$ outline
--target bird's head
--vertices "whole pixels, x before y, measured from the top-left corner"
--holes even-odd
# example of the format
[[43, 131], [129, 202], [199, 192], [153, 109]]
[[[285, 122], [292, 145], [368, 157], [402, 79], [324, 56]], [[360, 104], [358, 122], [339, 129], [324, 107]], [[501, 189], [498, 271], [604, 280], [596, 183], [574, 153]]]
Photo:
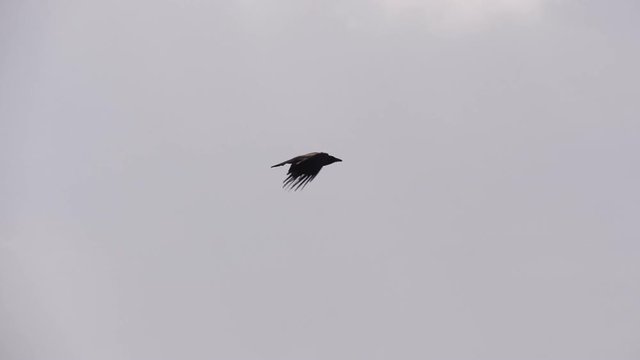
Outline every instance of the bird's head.
[[325, 161], [327, 166], [328, 165], [337, 162], [342, 162], [342, 160], [333, 156], [326, 154]]

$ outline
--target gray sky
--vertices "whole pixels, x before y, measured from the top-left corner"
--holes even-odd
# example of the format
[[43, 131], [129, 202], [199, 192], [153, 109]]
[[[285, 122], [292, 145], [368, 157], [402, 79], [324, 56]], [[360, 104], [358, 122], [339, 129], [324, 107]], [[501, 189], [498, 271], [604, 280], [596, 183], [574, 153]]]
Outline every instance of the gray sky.
[[[301, 359], [610, 360], [640, 359], [640, 107], [638, 99], [640, 78], [639, 1], [506, 0], [180, 1], [3, 0], [0, 4], [0, 356], [4, 360], [144, 359], [297, 360]], [[268, 166], [309, 151], [325, 151], [345, 161], [328, 167], [301, 193], [281, 190], [286, 170]]]

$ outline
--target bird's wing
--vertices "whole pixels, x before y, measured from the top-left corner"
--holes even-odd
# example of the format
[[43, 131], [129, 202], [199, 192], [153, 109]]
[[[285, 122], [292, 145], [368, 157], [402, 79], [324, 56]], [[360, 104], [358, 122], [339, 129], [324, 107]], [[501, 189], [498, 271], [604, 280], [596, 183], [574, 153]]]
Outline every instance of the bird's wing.
[[311, 153], [299, 156], [293, 158], [275, 165], [271, 166], [271, 168], [282, 166], [286, 164], [296, 164], [300, 162], [308, 159], [318, 154], [317, 152], [312, 152], [314, 153]]
[[283, 188], [296, 191], [299, 189], [302, 189], [317, 176], [317, 174], [311, 175], [313, 174], [305, 174], [294, 176], [291, 173], [283, 183]]

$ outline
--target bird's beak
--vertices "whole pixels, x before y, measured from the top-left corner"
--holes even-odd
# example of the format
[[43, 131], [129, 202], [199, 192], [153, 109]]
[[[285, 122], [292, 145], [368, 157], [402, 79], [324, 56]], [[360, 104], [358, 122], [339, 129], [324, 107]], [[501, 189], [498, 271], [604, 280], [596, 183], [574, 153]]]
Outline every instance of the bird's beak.
[[336, 162], [342, 162], [342, 160], [338, 158], [335, 158]]

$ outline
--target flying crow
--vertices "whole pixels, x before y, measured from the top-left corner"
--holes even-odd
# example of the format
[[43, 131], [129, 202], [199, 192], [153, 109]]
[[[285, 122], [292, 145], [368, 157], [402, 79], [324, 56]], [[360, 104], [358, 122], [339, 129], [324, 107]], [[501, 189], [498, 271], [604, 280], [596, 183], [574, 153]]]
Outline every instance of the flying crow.
[[313, 152], [304, 155], [298, 156], [278, 164], [272, 166], [272, 168], [281, 166], [287, 164], [291, 164], [288, 171], [288, 177], [283, 182], [283, 188], [293, 189], [294, 191], [304, 187], [318, 175], [322, 167], [337, 162], [341, 162], [342, 160], [322, 152]]

